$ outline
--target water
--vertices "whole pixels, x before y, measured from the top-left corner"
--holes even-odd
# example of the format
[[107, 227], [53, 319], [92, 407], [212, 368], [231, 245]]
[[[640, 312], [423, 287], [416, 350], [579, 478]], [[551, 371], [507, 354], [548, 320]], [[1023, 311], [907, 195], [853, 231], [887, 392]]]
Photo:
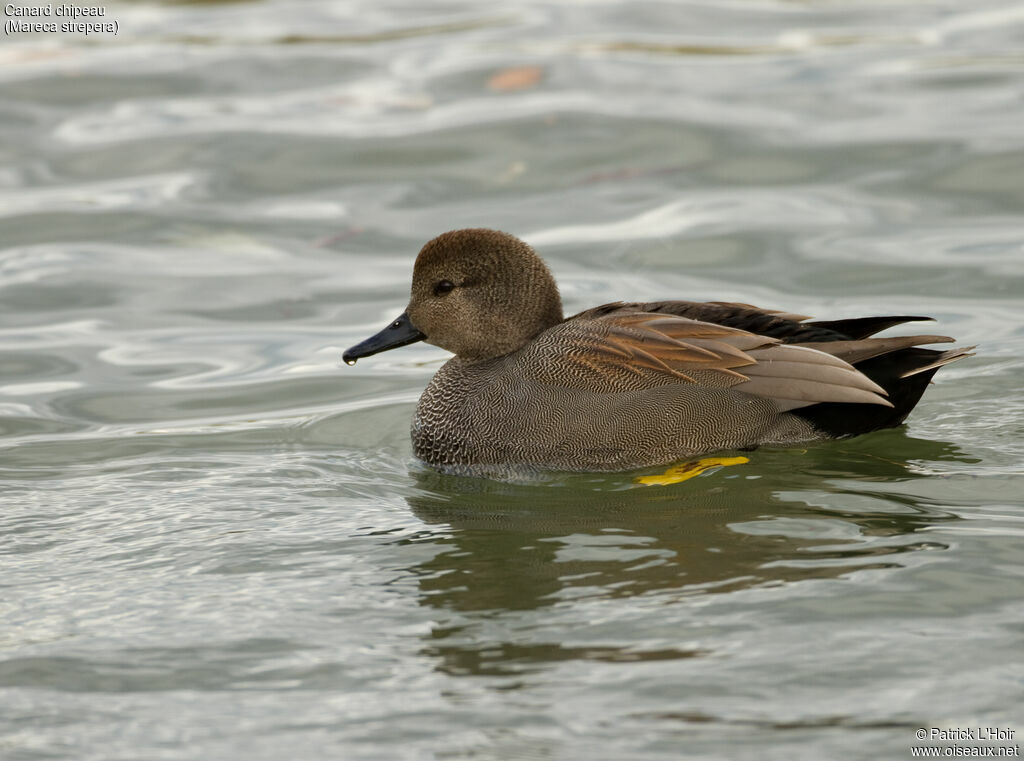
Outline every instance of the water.
[[[3, 36], [0, 53], [0, 756], [5, 759], [734, 759], [909, 758], [917, 728], [1009, 727], [1021, 734], [1024, 372], [1024, 10], [1011, 2], [680, 2], [278, 2], [107, 5], [119, 34]], [[435, 233], [463, 226], [492, 226], [524, 236], [550, 261], [570, 311], [615, 299], [731, 299], [831, 318], [889, 313], [934, 314], [921, 331], [951, 334], [979, 355], [942, 371], [905, 428], [807, 448], [757, 450], [749, 461], [670, 487], [636, 487], [629, 475], [560, 477], [524, 486], [438, 476], [412, 462], [407, 430], [415, 400], [445, 353], [420, 343], [344, 367], [340, 352], [384, 326], [404, 308], [413, 255]]]

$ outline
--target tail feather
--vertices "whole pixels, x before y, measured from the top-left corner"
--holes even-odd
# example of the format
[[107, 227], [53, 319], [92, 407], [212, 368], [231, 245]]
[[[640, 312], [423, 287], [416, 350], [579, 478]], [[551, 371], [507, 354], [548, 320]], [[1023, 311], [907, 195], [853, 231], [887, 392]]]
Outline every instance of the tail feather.
[[807, 325], [834, 331], [855, 340], [867, 338], [888, 328], [908, 322], [917, 321], [935, 321], [932, 317], [902, 315], [904, 316], [883, 316], [855, 318], [831, 321], [815, 321], [807, 323]]
[[827, 435], [837, 437], [856, 435], [879, 429], [900, 425], [918, 402], [934, 374], [940, 367], [971, 355], [969, 347], [954, 348], [944, 352], [912, 346], [889, 351], [853, 362], [853, 366], [884, 389], [893, 407], [845, 403], [821, 403], [795, 410], [791, 413], [803, 418]]
[[974, 356], [973, 350], [975, 346], [959, 347], [938, 354], [931, 363], [911, 369], [904, 373], [903, 378], [907, 378], [923, 372], [934, 371], [941, 367], [956, 361], [967, 357]]

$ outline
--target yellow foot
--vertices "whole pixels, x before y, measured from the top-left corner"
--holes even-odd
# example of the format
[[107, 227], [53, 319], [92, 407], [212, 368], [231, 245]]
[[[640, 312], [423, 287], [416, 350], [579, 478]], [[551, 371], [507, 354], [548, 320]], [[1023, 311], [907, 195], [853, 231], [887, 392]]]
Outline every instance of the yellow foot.
[[661, 474], [634, 478], [634, 483], [648, 485], [669, 485], [679, 483], [694, 477], [710, 469], [747, 463], [749, 459], [745, 457], [723, 457], [718, 458], [706, 458], [673, 466]]

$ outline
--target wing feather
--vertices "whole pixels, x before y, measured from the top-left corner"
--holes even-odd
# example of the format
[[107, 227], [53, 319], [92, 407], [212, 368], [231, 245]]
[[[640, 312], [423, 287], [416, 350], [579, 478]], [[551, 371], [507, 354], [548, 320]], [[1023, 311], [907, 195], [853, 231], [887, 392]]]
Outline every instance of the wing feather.
[[869, 338], [847, 341], [834, 341], [807, 343], [798, 343], [793, 345], [810, 347], [833, 355], [853, 364], [901, 349], [927, 344], [953, 342], [953, 338], [947, 336], [933, 335], [916, 335], [879, 338]]
[[535, 341], [531, 350], [540, 352], [535, 373], [539, 380], [604, 393], [683, 383], [725, 388], [774, 400], [781, 411], [823, 402], [855, 402], [890, 406], [883, 389], [842, 359], [812, 347], [783, 344], [779, 339], [721, 325], [668, 314], [598, 308], [554, 327]]

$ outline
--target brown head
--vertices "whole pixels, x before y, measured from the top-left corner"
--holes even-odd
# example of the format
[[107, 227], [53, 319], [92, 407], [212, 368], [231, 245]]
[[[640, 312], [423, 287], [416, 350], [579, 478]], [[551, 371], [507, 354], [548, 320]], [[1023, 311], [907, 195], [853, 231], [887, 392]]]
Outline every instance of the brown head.
[[419, 253], [414, 266], [410, 301], [406, 313], [380, 333], [347, 351], [344, 356], [345, 362], [419, 340], [439, 346], [468, 361], [483, 360], [516, 351], [542, 332], [563, 320], [560, 296], [550, 271], [529, 245], [509, 234], [487, 229], [463, 229], [442, 234], [427, 243]]

